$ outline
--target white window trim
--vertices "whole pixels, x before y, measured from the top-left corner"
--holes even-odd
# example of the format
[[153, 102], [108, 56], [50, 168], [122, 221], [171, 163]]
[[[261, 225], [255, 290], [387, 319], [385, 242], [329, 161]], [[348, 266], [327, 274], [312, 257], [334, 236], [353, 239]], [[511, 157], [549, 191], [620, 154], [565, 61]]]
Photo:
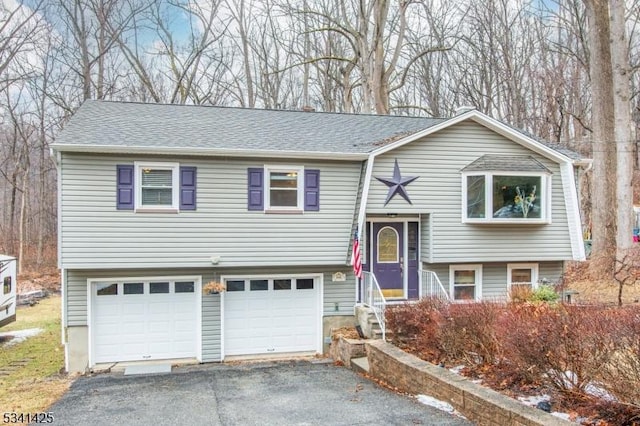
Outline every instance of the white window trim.
[[512, 271], [515, 269], [531, 269], [532, 286], [532, 290], [538, 289], [539, 263], [508, 263], [507, 266], [507, 286], [508, 294], [511, 294], [512, 278]]
[[450, 297], [452, 301], [457, 302], [468, 302], [468, 300], [456, 299], [454, 298], [455, 292], [454, 273], [457, 271], [465, 271], [474, 270], [476, 279], [475, 286], [475, 301], [481, 300], [482, 296], [482, 264], [457, 264], [455, 265], [449, 265], [449, 283]]
[[[506, 223], [510, 224], [514, 223], [529, 224], [551, 224], [552, 185], [552, 177], [549, 173], [537, 172], [492, 171], [484, 172], [462, 172], [462, 223]], [[541, 177], [541, 187], [545, 190], [541, 201], [541, 218], [493, 218], [493, 176], [520, 176]], [[467, 217], [467, 181], [470, 176], [485, 176], [485, 218], [471, 218]]]
[[[264, 165], [264, 197], [265, 211], [283, 211], [304, 212], [304, 166], [282, 165]], [[271, 172], [295, 172], [298, 174], [297, 185], [297, 206], [271, 206], [270, 193], [270, 176]]]
[[[135, 192], [135, 211], [138, 212], [179, 212], [179, 194], [180, 190], [179, 173], [179, 163], [173, 162], [134, 162], [135, 176], [134, 175]], [[152, 169], [171, 170], [172, 172], [172, 206], [160, 205], [142, 205], [142, 186], [141, 171], [146, 168]]]

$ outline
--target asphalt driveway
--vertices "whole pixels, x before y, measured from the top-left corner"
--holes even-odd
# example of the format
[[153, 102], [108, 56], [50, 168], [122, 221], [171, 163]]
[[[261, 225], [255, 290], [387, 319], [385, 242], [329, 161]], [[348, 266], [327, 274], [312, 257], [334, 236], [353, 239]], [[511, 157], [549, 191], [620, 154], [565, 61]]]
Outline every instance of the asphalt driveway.
[[411, 397], [399, 395], [377, 385], [346, 368], [324, 363], [297, 361], [230, 365], [214, 364], [176, 368], [169, 374], [134, 376], [107, 374], [79, 378], [64, 397], [50, 408], [57, 425], [321, 425], [470, 425], [471, 423], [450, 414], [422, 404]]

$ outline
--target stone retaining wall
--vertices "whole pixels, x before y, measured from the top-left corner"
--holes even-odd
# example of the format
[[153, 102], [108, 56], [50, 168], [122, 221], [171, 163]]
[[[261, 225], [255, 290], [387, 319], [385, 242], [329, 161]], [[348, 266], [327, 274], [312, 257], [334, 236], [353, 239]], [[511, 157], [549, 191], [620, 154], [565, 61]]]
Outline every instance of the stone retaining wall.
[[332, 359], [341, 363], [347, 367], [351, 368], [351, 359], [355, 358], [364, 357], [366, 356], [365, 347], [365, 340], [359, 339], [351, 339], [341, 336], [337, 336], [332, 342], [330, 347], [329, 354]]
[[380, 340], [366, 342], [366, 348], [370, 375], [410, 394], [424, 394], [449, 403], [458, 411], [470, 420], [479, 425], [569, 425], [574, 424], [521, 403], [497, 392], [474, 383], [446, 369], [434, 365], [405, 352], [394, 346]]

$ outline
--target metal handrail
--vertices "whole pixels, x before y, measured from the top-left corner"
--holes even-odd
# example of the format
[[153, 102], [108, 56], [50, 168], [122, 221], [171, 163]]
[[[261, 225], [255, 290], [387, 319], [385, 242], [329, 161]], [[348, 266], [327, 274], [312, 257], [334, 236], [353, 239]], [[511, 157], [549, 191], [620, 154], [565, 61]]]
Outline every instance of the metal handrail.
[[430, 297], [449, 302], [450, 298], [449, 294], [442, 284], [437, 275], [434, 271], [426, 270], [421, 270], [421, 281], [419, 298], [425, 298]]
[[372, 310], [381, 328], [383, 342], [386, 341], [386, 335], [385, 312], [387, 302], [381, 290], [375, 274], [371, 272], [363, 271], [363, 277], [361, 281], [361, 296], [363, 304]]

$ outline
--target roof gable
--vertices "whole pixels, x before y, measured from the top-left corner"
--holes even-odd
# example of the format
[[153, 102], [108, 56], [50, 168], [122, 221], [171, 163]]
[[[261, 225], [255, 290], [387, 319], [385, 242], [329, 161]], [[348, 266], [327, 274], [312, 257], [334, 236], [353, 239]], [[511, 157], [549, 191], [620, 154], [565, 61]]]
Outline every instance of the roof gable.
[[432, 134], [451, 127], [466, 120], [471, 120], [501, 135], [506, 138], [527, 148], [549, 159], [558, 163], [567, 162], [573, 162], [581, 160], [581, 156], [574, 152], [567, 149], [563, 152], [540, 140], [535, 139], [521, 131], [498, 121], [476, 110], [471, 110], [423, 130], [412, 134], [407, 137], [385, 146], [373, 152], [374, 156], [380, 155]]
[[464, 167], [461, 171], [466, 172], [504, 171], [505, 172], [513, 171], [522, 172], [533, 172], [552, 173], [549, 169], [531, 156], [513, 155], [491, 155], [487, 154], [480, 157]]

